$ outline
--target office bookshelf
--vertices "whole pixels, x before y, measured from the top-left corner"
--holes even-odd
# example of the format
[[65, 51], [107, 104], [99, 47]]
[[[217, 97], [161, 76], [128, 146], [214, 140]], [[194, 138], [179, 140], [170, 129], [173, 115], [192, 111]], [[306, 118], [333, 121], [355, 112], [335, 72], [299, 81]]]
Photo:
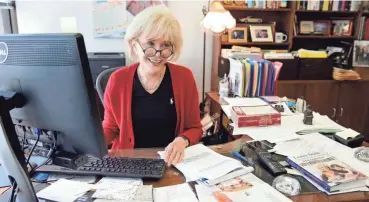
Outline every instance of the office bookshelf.
[[[251, 46], [255, 47], [259, 47], [263, 49], [274, 49], [297, 50], [301, 48], [316, 49], [322, 48], [328, 46], [338, 46], [342, 44], [342, 41], [352, 43], [358, 38], [358, 33], [361, 16], [369, 16], [369, 11], [363, 11], [363, 7], [362, 2], [358, 11], [335, 11], [309, 10], [297, 9], [297, 5], [298, 1], [287, 1], [287, 8], [247, 8], [246, 5], [229, 5], [223, 4], [225, 9], [229, 11], [236, 20], [250, 16], [263, 19], [263, 22], [276, 22], [275, 31], [284, 33], [288, 35], [288, 39], [285, 43], [265, 42], [266, 43], [258, 42], [248, 42], [244, 43], [234, 42], [222, 42], [220, 36], [213, 36], [213, 58], [212, 77], [216, 77], [218, 72], [218, 60], [222, 48], [229, 48], [234, 45], [249, 47]], [[295, 33], [295, 17], [297, 21], [304, 20], [310, 21], [319, 20], [331, 20], [335, 18], [349, 18], [353, 20], [352, 36], [342, 36], [306, 35], [302, 35]], [[212, 79], [211, 85], [211, 89], [217, 89], [217, 79]], [[237, 26], [246, 26], [242, 23], [237, 22]]]

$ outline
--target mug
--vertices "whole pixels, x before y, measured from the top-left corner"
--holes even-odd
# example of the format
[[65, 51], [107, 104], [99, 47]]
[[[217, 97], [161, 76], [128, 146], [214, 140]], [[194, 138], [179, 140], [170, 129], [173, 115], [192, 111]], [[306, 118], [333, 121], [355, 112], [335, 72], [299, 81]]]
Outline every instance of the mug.
[[276, 32], [275, 35], [275, 42], [277, 43], [281, 43], [287, 41], [287, 37], [288, 38], [286, 34], [280, 32]]

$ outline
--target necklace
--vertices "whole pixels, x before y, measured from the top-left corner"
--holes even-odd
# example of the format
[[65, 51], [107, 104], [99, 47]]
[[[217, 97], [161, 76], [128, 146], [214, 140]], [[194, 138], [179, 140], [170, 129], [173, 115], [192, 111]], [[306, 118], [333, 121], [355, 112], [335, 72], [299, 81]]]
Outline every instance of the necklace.
[[160, 85], [164, 76], [165, 70], [165, 68], [163, 72], [162, 70], [162, 73], [161, 73], [159, 81], [158, 80], [157, 84], [150, 88], [147, 86], [146, 85], [144, 81], [143, 80], [143, 79], [140, 74], [138, 70], [138, 73], [137, 71], [139, 79], [142, 85], [146, 91], [156, 91]]

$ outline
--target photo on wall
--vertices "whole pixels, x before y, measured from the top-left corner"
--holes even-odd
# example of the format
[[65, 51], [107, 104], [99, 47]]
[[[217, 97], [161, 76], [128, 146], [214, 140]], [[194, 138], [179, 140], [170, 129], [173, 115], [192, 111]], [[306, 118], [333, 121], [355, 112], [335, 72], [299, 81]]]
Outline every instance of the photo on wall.
[[146, 8], [155, 5], [163, 4], [167, 5], [167, 0], [147, 0], [143, 1], [139, 0], [93, 0], [93, 33], [95, 38], [124, 38], [127, 27], [136, 15]]
[[353, 61], [353, 66], [356, 67], [369, 67], [369, 41], [363, 41], [355, 40], [354, 44]]

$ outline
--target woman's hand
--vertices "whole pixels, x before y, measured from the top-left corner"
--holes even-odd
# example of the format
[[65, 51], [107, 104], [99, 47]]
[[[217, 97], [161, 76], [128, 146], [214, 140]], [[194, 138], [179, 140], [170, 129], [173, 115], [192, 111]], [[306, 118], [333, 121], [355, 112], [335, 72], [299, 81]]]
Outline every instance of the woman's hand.
[[184, 139], [186, 138], [180, 137], [176, 137], [165, 149], [165, 162], [166, 162], [168, 166], [174, 165], [182, 161], [182, 160], [184, 156], [184, 151], [185, 149], [188, 145], [189, 144], [187, 140]]

